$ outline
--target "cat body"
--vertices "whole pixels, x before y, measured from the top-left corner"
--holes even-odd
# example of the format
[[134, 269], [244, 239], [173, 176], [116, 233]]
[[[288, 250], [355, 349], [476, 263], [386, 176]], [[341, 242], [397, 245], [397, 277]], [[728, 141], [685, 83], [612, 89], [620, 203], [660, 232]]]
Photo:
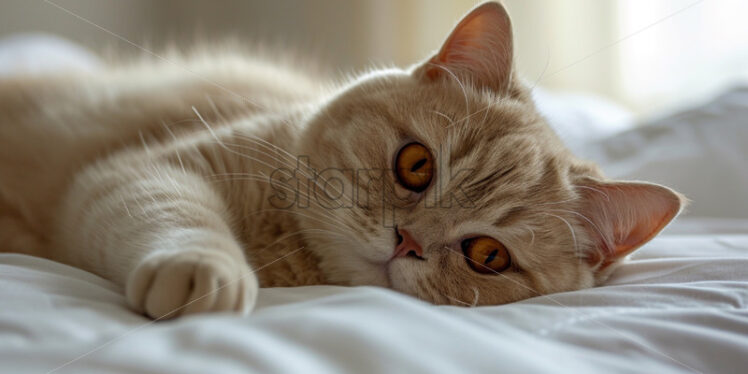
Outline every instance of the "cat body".
[[[11, 244], [23, 237], [34, 238], [10, 248], [14, 252], [29, 252], [57, 259], [65, 257], [69, 250], [64, 240], [56, 242], [56, 225], [78, 225], [73, 216], [59, 216], [65, 200], [76, 198], [65, 194], [65, 190], [88, 171], [108, 168], [111, 164], [132, 164], [135, 168], [152, 163], [193, 170], [212, 184], [223, 200], [237, 202], [238, 206], [226, 207], [232, 230], [240, 237], [255, 238], [249, 246], [270, 245], [279, 238], [279, 233], [291, 233], [297, 230], [295, 221], [276, 213], [261, 211], [272, 208], [267, 183], [230, 174], [255, 173], [268, 175], [276, 168], [294, 166], [295, 161], [281, 151], [292, 150], [300, 134], [300, 116], [323, 95], [318, 84], [310, 81], [304, 86], [304, 77], [245, 56], [232, 55], [225, 58], [234, 60], [221, 65], [221, 58], [212, 58], [211, 62], [221, 67], [201, 65], [195, 62], [200, 56], [160, 63], [156, 62], [66, 76], [42, 76], [11, 78], [3, 82], [3, 102], [9, 104], [3, 111], [3, 180], [14, 182], [3, 184], [3, 196], [10, 209], [4, 212], [5, 219], [14, 221], [29, 234], [10, 233], [1, 240]], [[266, 285], [291, 285], [317, 283], [322, 279], [311, 260], [309, 281], [267, 277]], [[126, 201], [112, 204], [128, 208], [130, 214], [137, 215], [137, 205], [132, 207]], [[107, 276], [103, 268], [92, 263], [89, 268], [101, 276]], [[77, 182], [97, 187], [105, 178]], [[303, 247], [303, 240], [290, 238], [289, 246]], [[243, 221], [264, 222], [260, 225]], [[72, 258], [69, 263], [79, 266]]]
[[665, 187], [644, 183], [607, 181], [594, 164], [573, 157], [535, 109], [528, 91], [512, 70], [511, 29], [506, 12], [496, 3], [485, 3], [466, 16], [434, 57], [410, 68], [375, 71], [338, 86], [274, 62], [228, 53], [173, 57], [67, 75], [10, 78], [0, 82], [0, 234], [3, 250], [42, 256], [88, 270], [122, 286], [132, 308], [155, 318], [210, 311], [251, 311], [259, 287], [327, 284], [384, 286], [439, 304], [501, 304], [543, 294], [593, 286], [603, 281], [621, 259], [655, 235], [681, 210], [682, 197]]

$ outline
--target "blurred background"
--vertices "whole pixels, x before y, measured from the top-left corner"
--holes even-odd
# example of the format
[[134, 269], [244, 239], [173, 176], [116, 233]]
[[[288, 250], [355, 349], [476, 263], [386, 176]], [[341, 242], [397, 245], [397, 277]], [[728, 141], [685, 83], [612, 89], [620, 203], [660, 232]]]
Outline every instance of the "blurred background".
[[[612, 100], [639, 115], [648, 115], [702, 100], [748, 77], [748, 28], [745, 23], [748, 1], [735, 0], [504, 0], [515, 27], [516, 60], [520, 71], [527, 80], [551, 91], [595, 94]], [[3, 0], [0, 6], [0, 37], [24, 33], [47, 33], [61, 36], [96, 50], [116, 49], [140, 53], [129, 41], [156, 51], [170, 42], [185, 48], [197, 39], [216, 40], [228, 37], [261, 42], [310, 54], [342, 72], [356, 72], [373, 65], [408, 65], [425, 57], [440, 44], [456, 21], [478, 2], [473, 0], [196, 0], [53, 0], [49, 1]]]

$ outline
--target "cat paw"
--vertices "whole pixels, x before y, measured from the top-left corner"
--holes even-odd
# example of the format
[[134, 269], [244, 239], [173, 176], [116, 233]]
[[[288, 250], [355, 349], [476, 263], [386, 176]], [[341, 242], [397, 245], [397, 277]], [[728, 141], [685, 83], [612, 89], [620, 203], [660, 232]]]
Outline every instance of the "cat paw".
[[247, 264], [222, 253], [203, 251], [177, 251], [165, 253], [156, 253], [142, 260], [130, 275], [126, 285], [126, 296], [129, 303], [134, 309], [155, 319], [173, 318], [179, 316], [197, 313], [214, 312], [231, 312], [248, 314], [254, 306], [259, 286], [257, 279]]

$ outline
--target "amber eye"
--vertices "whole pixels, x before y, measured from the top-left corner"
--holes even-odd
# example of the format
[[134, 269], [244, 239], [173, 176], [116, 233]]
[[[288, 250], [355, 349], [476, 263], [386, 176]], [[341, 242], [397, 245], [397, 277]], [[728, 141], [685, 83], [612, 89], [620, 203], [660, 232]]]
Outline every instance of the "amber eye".
[[399, 183], [409, 190], [416, 192], [423, 192], [429, 185], [433, 177], [433, 157], [430, 151], [423, 145], [419, 143], [410, 143], [401, 148], [396, 157], [395, 162], [395, 173]]
[[464, 240], [460, 243], [467, 262], [472, 269], [477, 272], [487, 274], [494, 274], [506, 270], [511, 264], [511, 259], [507, 249], [501, 242], [489, 237], [484, 236]]

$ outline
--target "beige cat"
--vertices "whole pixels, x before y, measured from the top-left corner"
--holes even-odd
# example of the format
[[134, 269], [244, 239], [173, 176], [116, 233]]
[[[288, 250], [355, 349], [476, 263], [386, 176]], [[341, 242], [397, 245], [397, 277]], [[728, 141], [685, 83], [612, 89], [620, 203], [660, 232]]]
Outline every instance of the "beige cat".
[[3, 250], [40, 255], [91, 271], [122, 286], [132, 308], [156, 318], [212, 311], [250, 312], [259, 287], [326, 284], [383, 286], [436, 303], [481, 305], [506, 303], [538, 295], [593, 286], [602, 282], [621, 259], [656, 235], [681, 209], [684, 200], [670, 189], [650, 183], [607, 181], [595, 166], [571, 155], [537, 112], [526, 87], [515, 76], [512, 64], [512, 34], [508, 15], [498, 3], [485, 3], [464, 17], [435, 56], [411, 69], [371, 72], [339, 88], [270, 62], [224, 53], [204, 54], [176, 60], [156, 60], [76, 74], [6, 79], [0, 83], [0, 240]]

